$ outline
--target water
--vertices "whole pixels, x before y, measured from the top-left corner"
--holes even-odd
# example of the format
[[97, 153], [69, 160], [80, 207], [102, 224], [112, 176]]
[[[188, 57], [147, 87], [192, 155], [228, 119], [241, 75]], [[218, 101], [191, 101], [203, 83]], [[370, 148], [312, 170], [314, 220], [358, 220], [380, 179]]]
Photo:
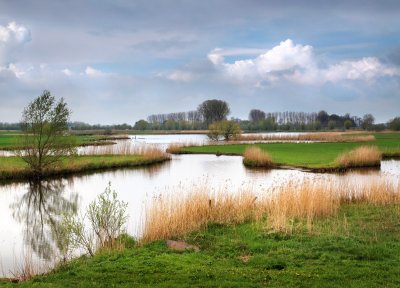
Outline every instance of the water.
[[[271, 194], [272, 188], [297, 179], [350, 179], [360, 181], [374, 177], [387, 177], [393, 179], [399, 179], [400, 173], [400, 161], [391, 160], [383, 162], [380, 170], [370, 170], [362, 172], [354, 172], [341, 175], [329, 174], [316, 174], [304, 172], [297, 170], [256, 170], [244, 168], [241, 156], [188, 155], [178, 155], [172, 157], [171, 161], [147, 168], [125, 169], [82, 175], [36, 183], [23, 182], [19, 183], [0, 183], [0, 276], [11, 276], [10, 272], [23, 265], [23, 253], [32, 253], [34, 260], [44, 264], [51, 264], [57, 254], [57, 246], [54, 240], [53, 233], [57, 228], [64, 213], [79, 214], [106, 188], [109, 182], [118, 193], [119, 199], [128, 202], [128, 209], [129, 219], [127, 227], [129, 235], [139, 236], [142, 227], [143, 213], [146, 203], [150, 203], [153, 198], [165, 193], [188, 193], [196, 186], [206, 186], [211, 190], [225, 189], [233, 193], [242, 188], [252, 189], [256, 194]], [[175, 140], [185, 142], [191, 138], [187, 135], [149, 135], [140, 139], [134, 139], [130, 140], [161, 145], [167, 145]], [[197, 141], [202, 141], [205, 135], [196, 135]]]

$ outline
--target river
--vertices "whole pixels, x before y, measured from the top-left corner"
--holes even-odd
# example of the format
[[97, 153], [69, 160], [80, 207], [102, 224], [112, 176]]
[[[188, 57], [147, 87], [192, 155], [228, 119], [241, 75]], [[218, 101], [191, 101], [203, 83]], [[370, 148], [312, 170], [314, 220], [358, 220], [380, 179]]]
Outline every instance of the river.
[[[0, 276], [12, 276], [12, 272], [19, 269], [28, 255], [32, 255], [34, 261], [44, 267], [51, 266], [57, 252], [52, 230], [66, 212], [83, 213], [90, 202], [103, 192], [110, 181], [112, 187], [118, 194], [118, 198], [128, 202], [128, 216], [127, 233], [137, 237], [141, 234], [144, 209], [151, 202], [153, 198], [166, 193], [187, 193], [192, 191], [193, 187], [204, 186], [211, 192], [217, 190], [222, 190], [232, 193], [241, 189], [250, 189], [258, 194], [272, 193], [273, 188], [289, 181], [323, 178], [337, 180], [348, 179], [359, 181], [373, 177], [387, 177], [391, 179], [398, 179], [400, 175], [400, 161], [390, 160], [382, 161], [381, 170], [371, 170], [341, 174], [319, 174], [303, 172], [298, 170], [256, 170], [244, 168], [241, 156], [187, 155], [176, 155], [168, 162], [150, 167], [130, 169], [121, 169], [105, 172], [91, 173], [64, 178], [55, 179], [38, 183], [27, 182], [11, 183], [0, 183]], [[170, 142], [189, 143], [201, 143], [206, 140], [205, 135], [144, 135], [130, 141], [141, 145], [146, 144], [157, 145], [165, 149]]]

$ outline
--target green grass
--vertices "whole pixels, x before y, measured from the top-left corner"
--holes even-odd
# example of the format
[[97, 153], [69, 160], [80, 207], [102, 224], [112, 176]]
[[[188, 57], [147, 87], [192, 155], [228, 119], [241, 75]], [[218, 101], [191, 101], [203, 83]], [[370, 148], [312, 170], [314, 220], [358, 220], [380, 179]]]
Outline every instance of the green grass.
[[[11, 150], [18, 149], [22, 148], [20, 142], [21, 132], [4, 132], [0, 133], [0, 150]], [[104, 134], [103, 136], [91, 135], [82, 135], [77, 136], [73, 135], [71, 136], [67, 136], [73, 138], [74, 142], [78, 146], [82, 146], [91, 145], [95, 142], [97, 141], [98, 143], [103, 144], [107, 141], [105, 140], [99, 141], [99, 139], [104, 138]]]
[[30, 282], [17, 284], [3, 283], [5, 287], [400, 287], [400, 207], [394, 205], [386, 207], [356, 204], [343, 206], [336, 217], [318, 220], [314, 224], [313, 234], [308, 234], [304, 223], [300, 221], [295, 223], [295, 232], [291, 235], [272, 233], [266, 230], [263, 223], [247, 223], [235, 226], [210, 225], [208, 229], [191, 234], [185, 240], [200, 247], [200, 252], [174, 252], [167, 249], [164, 241], [157, 241], [141, 247], [128, 248], [122, 251], [102, 252], [91, 258], [82, 257], [43, 276], [36, 276]]
[[[117, 168], [141, 166], [162, 162], [169, 159], [165, 157], [151, 158], [140, 155], [96, 155], [94, 156], [72, 156], [65, 159], [56, 167], [44, 173], [44, 176], [62, 175], [66, 174], [90, 171], [113, 168]], [[24, 179], [32, 176], [26, 163], [20, 157], [0, 157], [0, 179]]]
[[340, 142], [330, 143], [274, 143], [254, 144], [212, 145], [189, 147], [182, 148], [182, 153], [202, 153], [215, 154], [242, 155], [246, 148], [252, 145], [256, 145], [270, 154], [274, 163], [281, 165], [285, 165], [297, 167], [318, 168], [324, 168], [337, 167], [334, 161], [339, 154], [363, 145], [377, 145], [384, 155], [393, 156], [400, 155], [400, 133], [375, 133], [376, 140], [368, 142], [354, 142], [344, 143]]

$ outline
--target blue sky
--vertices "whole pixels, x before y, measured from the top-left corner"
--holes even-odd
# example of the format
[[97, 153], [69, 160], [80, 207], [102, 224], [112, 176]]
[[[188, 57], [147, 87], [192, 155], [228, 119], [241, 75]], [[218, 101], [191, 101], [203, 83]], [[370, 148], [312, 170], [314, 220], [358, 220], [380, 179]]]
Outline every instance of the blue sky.
[[64, 1], [42, 0], [34, 1], [0, 0], [0, 121], [18, 121], [23, 108], [46, 88], [57, 97], [64, 97], [73, 112], [71, 120], [106, 124], [127, 122], [131, 124], [151, 114], [194, 110], [202, 101], [215, 98], [226, 100], [231, 106], [231, 116], [245, 119], [253, 107], [267, 112], [284, 111], [314, 111], [325, 110], [329, 113], [362, 115], [371, 112], [380, 123], [400, 115], [400, 1], [259, 1], [255, 0], [175, 1], [162, 0], [154, 1]]

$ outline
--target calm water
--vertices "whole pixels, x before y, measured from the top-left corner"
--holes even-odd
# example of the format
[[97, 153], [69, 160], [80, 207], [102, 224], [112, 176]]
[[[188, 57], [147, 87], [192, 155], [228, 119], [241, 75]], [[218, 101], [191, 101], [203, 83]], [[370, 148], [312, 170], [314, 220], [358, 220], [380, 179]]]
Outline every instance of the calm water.
[[[143, 211], [147, 203], [151, 203], [153, 198], [165, 193], [186, 193], [191, 191], [194, 186], [207, 186], [211, 191], [223, 189], [233, 193], [243, 187], [252, 189], [256, 194], [270, 194], [273, 188], [291, 180], [310, 178], [323, 178], [339, 180], [351, 178], [357, 181], [373, 177], [388, 177], [396, 180], [400, 175], [400, 161], [383, 161], [380, 170], [362, 172], [354, 172], [343, 175], [321, 174], [315, 174], [292, 170], [248, 170], [242, 164], [242, 157], [233, 156], [194, 155], [175, 155], [170, 162], [148, 168], [126, 169], [83, 175], [37, 183], [0, 183], [0, 275], [11, 276], [10, 272], [20, 267], [23, 259], [23, 253], [33, 254], [35, 260], [50, 264], [57, 254], [57, 249], [52, 232], [57, 226], [63, 214], [67, 212], [78, 213], [84, 211], [88, 204], [95, 199], [97, 195], [103, 192], [109, 181], [118, 194], [120, 199], [129, 203], [128, 210], [129, 218], [128, 227], [128, 234], [140, 236]], [[168, 141], [160, 135], [150, 136], [131, 140], [162, 145], [168, 145]], [[184, 143], [189, 141], [188, 135], [172, 135], [172, 138], [178, 139]], [[204, 135], [196, 135], [201, 142]]]

